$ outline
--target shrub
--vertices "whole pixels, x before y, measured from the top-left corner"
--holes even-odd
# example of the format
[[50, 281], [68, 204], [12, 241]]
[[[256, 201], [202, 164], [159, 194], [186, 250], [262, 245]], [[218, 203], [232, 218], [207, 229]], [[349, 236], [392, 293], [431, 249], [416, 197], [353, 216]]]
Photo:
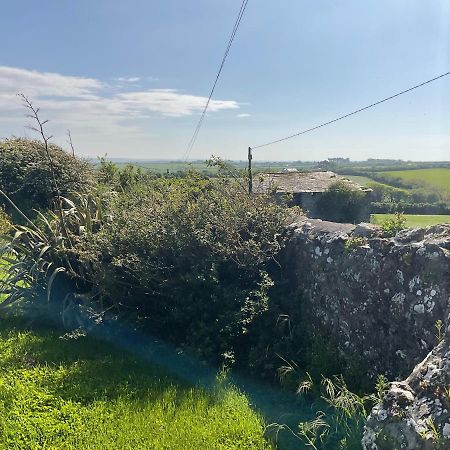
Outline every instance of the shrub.
[[363, 191], [354, 188], [345, 181], [337, 181], [330, 186], [326, 192], [322, 194], [317, 204], [318, 211], [322, 219], [338, 222], [345, 222], [354, 223], [362, 219], [366, 210], [368, 199], [367, 201], [366, 195]]
[[366, 240], [364, 237], [356, 236], [348, 239], [345, 243], [345, 249], [348, 253], [352, 252], [358, 248], [363, 246], [366, 244]]
[[159, 179], [145, 185], [137, 185], [110, 198], [104, 215], [100, 202], [90, 203], [82, 196], [75, 206], [65, 199], [64, 228], [58, 214], [40, 215], [41, 229], [17, 227], [19, 232], [5, 252], [15, 255], [19, 263], [11, 266], [10, 278], [16, 285], [8, 302], [27, 297], [33, 302], [58, 303], [64, 319], [71, 310], [112, 311], [137, 323], [154, 333], [170, 338], [178, 344], [187, 344], [209, 359], [233, 359], [234, 351], [245, 336], [253, 320], [267, 309], [269, 292], [273, 283], [269, 273], [269, 267], [284, 243], [283, 226], [288, 214], [286, 209], [273, 203], [266, 196], [249, 196], [238, 183], [225, 179], [204, 180], [192, 174], [184, 179]]
[[[56, 194], [56, 190], [52, 178], [51, 166], [43, 144], [38, 141], [19, 138], [0, 140], [0, 189], [6, 192], [21, 209], [28, 213], [33, 209], [44, 209], [49, 208]], [[49, 151], [53, 164], [57, 184], [62, 196], [67, 196], [72, 192], [84, 192], [91, 186], [93, 178], [93, 172], [89, 163], [71, 155], [56, 145], [49, 145]]]
[[248, 196], [238, 183], [226, 179], [204, 180], [192, 175], [184, 180], [156, 180], [152, 184], [120, 195], [112, 202], [109, 212], [111, 219], [89, 244], [93, 250], [96, 287], [103, 297], [117, 299], [123, 312], [131, 312], [140, 317], [151, 330], [196, 348], [209, 358], [225, 353], [231, 360], [236, 342], [247, 332], [249, 323], [267, 307], [268, 295], [272, 282], [266, 267], [283, 245], [284, 239], [281, 233], [287, 212], [264, 196]]
[[396, 235], [400, 231], [406, 228], [406, 219], [402, 213], [397, 213], [392, 217], [390, 217], [384, 220], [380, 225], [380, 226], [383, 231], [383, 235], [386, 237], [392, 237]]
[[148, 182], [158, 177], [148, 170], [144, 170], [140, 167], [137, 167], [131, 164], [127, 164], [126, 166], [121, 168], [116, 164], [106, 159], [106, 157], [100, 157], [97, 169], [97, 178], [100, 184], [107, 189], [111, 189], [119, 192], [128, 190], [134, 188], [140, 184]]

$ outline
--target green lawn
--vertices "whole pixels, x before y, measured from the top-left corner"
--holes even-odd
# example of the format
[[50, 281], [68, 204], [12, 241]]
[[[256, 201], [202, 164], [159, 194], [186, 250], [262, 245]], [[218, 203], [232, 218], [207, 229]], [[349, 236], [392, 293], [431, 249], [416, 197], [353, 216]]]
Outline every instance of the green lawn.
[[[450, 223], [450, 215], [411, 215], [405, 214], [404, 216], [406, 219], [406, 227], [425, 227], [443, 223]], [[379, 224], [388, 218], [394, 217], [394, 214], [371, 214], [371, 222], [375, 224]]]
[[399, 177], [406, 181], [411, 182], [418, 181], [425, 184], [445, 191], [450, 192], [450, 169], [444, 168], [437, 168], [435, 169], [422, 169], [416, 170], [394, 171], [382, 172], [383, 176], [384, 175], [395, 177]]
[[154, 450], [163, 449], [267, 449], [272, 448], [263, 437], [264, 427], [263, 421], [251, 408], [245, 396], [232, 387], [223, 385], [211, 392], [181, 382], [159, 368], [143, 362], [121, 351], [111, 350], [111, 346], [85, 337], [77, 339], [61, 339], [59, 333], [46, 330], [27, 330], [19, 324], [0, 318], [0, 449], [150, 449]]

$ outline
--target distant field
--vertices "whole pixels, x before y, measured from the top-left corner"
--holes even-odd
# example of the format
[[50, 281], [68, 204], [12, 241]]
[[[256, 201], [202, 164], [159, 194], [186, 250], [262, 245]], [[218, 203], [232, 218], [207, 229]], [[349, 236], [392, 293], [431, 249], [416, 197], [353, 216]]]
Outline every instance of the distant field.
[[349, 179], [354, 182], [359, 184], [359, 185], [372, 187], [376, 186], [380, 186], [391, 188], [395, 190], [396, 191], [402, 191], [406, 193], [410, 190], [409, 189], [403, 188], [398, 188], [393, 186], [389, 184], [379, 182], [372, 179], [366, 176], [358, 176], [350, 175], [352, 176], [343, 175], [344, 177]]
[[425, 169], [413, 170], [395, 171], [381, 172], [382, 176], [383, 175], [402, 178], [404, 180], [408, 182], [412, 182], [417, 181], [420, 183], [422, 183], [450, 192], [450, 169], [446, 168], [437, 168], [435, 169]]
[[[407, 227], [425, 227], [443, 223], [450, 223], [450, 215], [409, 215], [405, 214], [406, 222]], [[385, 220], [394, 216], [393, 214], [371, 214], [371, 223], [379, 224]]]
[[[205, 161], [192, 161], [188, 162], [180, 161], [162, 161], [140, 160], [111, 160], [118, 166], [122, 168], [129, 164], [146, 169], [150, 170], [156, 173], [172, 173], [180, 171], [184, 171], [192, 169], [201, 172], [206, 172], [210, 174], [213, 174], [217, 172], [217, 167], [209, 167]], [[316, 168], [316, 163], [308, 162], [269, 162], [253, 161], [253, 167], [255, 172], [262, 171], [280, 171], [286, 168], [295, 168], [299, 170], [310, 170]], [[247, 161], [228, 161], [231, 165], [239, 169], [245, 169], [247, 166]]]
[[374, 183], [374, 180], [370, 179], [370, 178], [365, 176], [349, 175], [341, 175], [345, 178], [347, 178], [354, 182], [364, 186], [368, 184], [369, 183]]
[[131, 161], [129, 162], [115, 162], [119, 167], [123, 167], [129, 164], [158, 173], [165, 173], [168, 171], [171, 173], [181, 171], [194, 170], [202, 172], [205, 171], [209, 173], [213, 173], [217, 172], [217, 167], [208, 167], [206, 163], [202, 162], [185, 162], [181, 161], [155, 162], [150, 161], [138, 162]]

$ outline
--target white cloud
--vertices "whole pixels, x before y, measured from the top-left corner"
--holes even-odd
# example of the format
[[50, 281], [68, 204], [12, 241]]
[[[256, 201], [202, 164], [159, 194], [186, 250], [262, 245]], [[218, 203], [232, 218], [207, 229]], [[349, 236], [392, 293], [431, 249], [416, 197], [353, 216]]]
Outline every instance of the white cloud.
[[[135, 87], [131, 92], [132, 83], [138, 81], [138, 77], [122, 78], [128, 83], [121, 88], [117, 86], [112, 86], [97, 79], [64, 75], [4, 66], [0, 66], [0, 137], [12, 134], [11, 124], [18, 126], [26, 123], [23, 117], [25, 112], [21, 103], [15, 94], [23, 93], [41, 108], [43, 119], [51, 119], [52, 134], [59, 135], [69, 128], [83, 137], [84, 142], [96, 142], [100, 136], [109, 136], [112, 142], [116, 136], [130, 135], [151, 136], [154, 132], [148, 129], [146, 121], [146, 129], [141, 128], [142, 120], [157, 116], [176, 118], [200, 114], [207, 100], [205, 97], [192, 95], [173, 89], [145, 89]], [[208, 108], [211, 113], [229, 110], [235, 110], [239, 108], [238, 102], [231, 100], [212, 100]]]
[[[96, 79], [61, 75], [53, 73], [40, 72], [4, 66], [0, 66], [0, 106], [3, 111], [14, 106], [8, 103], [16, 93], [22, 92], [41, 105], [45, 104], [49, 108], [61, 111], [80, 108], [86, 114], [93, 113], [117, 114], [127, 118], [151, 111], [165, 116], [178, 117], [191, 115], [201, 112], [208, 98], [186, 94], [174, 89], [159, 89], [141, 90], [130, 92], [121, 92], [108, 95], [108, 85]], [[235, 101], [211, 100], [209, 108], [210, 112], [239, 108], [239, 104]], [[128, 81], [137, 81], [137, 77], [128, 79]]]
[[251, 114], [245, 113], [241, 113], [243, 114], [239, 114], [235, 117], [242, 118], [246, 118], [251, 116]]
[[8, 95], [23, 92], [30, 96], [37, 97], [47, 96], [66, 97], [76, 97], [85, 99], [96, 98], [95, 93], [103, 88], [104, 84], [97, 79], [61, 75], [56, 73], [41, 72], [5, 66], [0, 66], [0, 95]]
[[[167, 89], [156, 89], [147, 91], [123, 93], [117, 95], [117, 100], [124, 106], [130, 110], [159, 112], [165, 116], [176, 117], [191, 115], [202, 110], [207, 100], [205, 97], [201, 97], [179, 93], [177, 90]], [[229, 101], [211, 100], [208, 110], [211, 112], [216, 112], [222, 110], [239, 108], [238, 102], [233, 101]]]
[[141, 80], [141, 78], [139, 77], [119, 77], [115, 80], [119, 82], [131, 83], [135, 83]]

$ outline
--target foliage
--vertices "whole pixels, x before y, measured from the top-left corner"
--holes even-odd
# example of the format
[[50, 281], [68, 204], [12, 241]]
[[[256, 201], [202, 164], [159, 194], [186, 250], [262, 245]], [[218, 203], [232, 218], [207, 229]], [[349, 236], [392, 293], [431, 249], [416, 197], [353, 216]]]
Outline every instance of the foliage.
[[1, 241], [1, 236], [6, 235], [11, 229], [11, 222], [9, 217], [0, 206], [0, 239]]
[[[74, 305], [68, 303], [75, 299], [70, 295], [74, 293], [78, 294], [92, 291], [89, 279], [91, 273], [89, 264], [80, 258], [82, 236], [97, 232], [103, 219], [101, 211], [101, 199], [88, 196], [78, 196], [77, 207], [70, 199], [62, 198], [63, 202], [62, 217], [58, 214], [48, 211], [46, 215], [38, 212], [36, 223], [13, 226], [14, 236], [0, 247], [0, 263], [7, 264], [3, 282], [8, 296], [1, 305], [3, 309], [10, 305], [24, 300], [36, 307], [49, 306], [62, 315], [63, 321], [65, 320], [65, 308], [68, 312]], [[78, 307], [84, 306], [77, 300]]]
[[141, 448], [164, 449], [232, 449], [241, 448], [259, 450], [272, 448], [263, 437], [264, 428], [261, 418], [251, 409], [245, 396], [229, 385], [217, 385], [215, 390], [207, 391], [179, 381], [157, 366], [149, 364], [109, 345], [84, 337], [77, 339], [61, 339], [58, 333], [42, 329], [29, 331], [17, 322], [14, 328], [9, 320], [0, 322], [0, 449], [38, 449], [42, 448], [93, 449], [117, 448], [128, 450]]
[[432, 443], [432, 448], [438, 450], [446, 450], [448, 446], [447, 443], [447, 438], [439, 431], [434, 422], [432, 417], [429, 417], [425, 422], [425, 428], [420, 430], [419, 434], [423, 440], [427, 441]]
[[385, 237], [392, 237], [396, 235], [400, 231], [406, 228], [406, 219], [402, 213], [396, 213], [395, 215], [386, 219], [379, 224], [381, 228]]
[[[52, 181], [52, 168], [44, 146], [41, 142], [34, 140], [19, 138], [0, 140], [0, 189], [6, 192], [19, 207], [28, 214], [34, 209], [42, 210], [50, 207], [56, 195], [54, 183]], [[66, 196], [73, 192], [86, 192], [92, 184], [93, 178], [93, 172], [89, 163], [71, 155], [58, 146], [51, 144], [49, 148], [56, 180], [61, 195]], [[9, 204], [5, 205], [9, 208]]]
[[366, 244], [366, 239], [363, 237], [359, 236], [355, 236], [350, 238], [345, 242], [345, 249], [347, 252], [351, 252], [362, 246]]
[[343, 181], [337, 181], [331, 185], [325, 193], [324, 192], [318, 201], [317, 207], [320, 214], [324, 219], [336, 222], [345, 222], [354, 223], [362, 219], [363, 213], [367, 205], [366, 194], [361, 190], [353, 188], [350, 184]]
[[371, 212], [377, 214], [384, 214], [395, 213], [401, 211], [407, 214], [414, 215], [448, 215], [450, 212], [450, 204], [442, 202], [432, 203], [410, 203], [402, 202], [398, 203], [390, 202], [373, 202], [371, 205]]
[[136, 187], [138, 184], [145, 183], [157, 177], [148, 170], [142, 169], [141, 167], [137, 167], [131, 164], [127, 164], [122, 167], [113, 162], [106, 159], [106, 157], [99, 158], [99, 163], [97, 167], [97, 178], [99, 183], [108, 189], [123, 192]]
[[3, 257], [11, 263], [8, 272], [10, 295], [1, 307], [26, 299], [34, 305], [50, 306], [61, 315], [66, 326], [77, 325], [85, 314], [96, 323], [108, 311], [139, 324], [152, 332], [172, 339], [179, 344], [186, 344], [196, 349], [206, 358], [232, 361], [235, 350], [245, 337], [252, 322], [268, 308], [269, 292], [273, 285], [269, 272], [275, 257], [284, 244], [283, 228], [288, 212], [265, 196], [250, 196], [242, 190], [239, 183], [225, 178], [206, 180], [193, 174], [183, 179], [156, 179], [144, 184], [139, 183], [104, 200], [81, 195], [73, 202], [65, 198], [62, 218], [56, 213], [39, 214], [37, 225], [17, 226], [14, 239], [3, 247]]
[[[372, 198], [371, 213], [393, 213], [401, 211], [410, 214], [450, 214], [450, 191], [449, 176], [450, 170], [447, 163], [437, 163], [433, 164], [417, 163], [406, 167], [396, 164], [390, 168], [385, 167], [384, 171], [379, 171], [374, 167], [367, 167], [367, 171], [357, 173], [361, 176], [350, 177], [372, 189]], [[402, 168], [407, 170], [397, 170]]]
[[[382, 402], [389, 388], [390, 384], [384, 375], [378, 375], [375, 386], [365, 386], [373, 392], [368, 395], [357, 393], [350, 389], [343, 375], [330, 375], [342, 372], [337, 355], [330, 352], [331, 349], [324, 348], [325, 356], [319, 355], [314, 355], [314, 350], [307, 349], [311, 360], [318, 359], [317, 363], [311, 364], [305, 372], [305, 365], [298, 365], [294, 361], [281, 357], [283, 364], [278, 370], [278, 374], [281, 384], [291, 389], [295, 386], [297, 394], [308, 397], [308, 402], [311, 406], [312, 418], [300, 423], [296, 431], [290, 429], [287, 425], [271, 424], [270, 427], [279, 430], [287, 429], [303, 442], [305, 446], [318, 450], [355, 449], [361, 449], [361, 441], [364, 425], [370, 410], [376, 405]], [[322, 345], [327, 342], [316, 337], [316, 346]], [[317, 375], [319, 370], [326, 370], [327, 375]], [[358, 383], [353, 380], [353, 384], [360, 386], [364, 383]], [[361, 378], [364, 373], [354, 374]]]
[[[437, 204], [446, 200], [448, 197], [437, 189], [432, 187], [420, 188], [397, 188], [397, 187], [377, 182], [367, 183], [367, 187], [371, 188], [373, 193], [372, 194], [375, 201], [380, 202], [392, 203], [431, 204]], [[384, 181], [392, 181], [390, 178]]]
[[438, 319], [435, 323], [436, 335], [435, 335], [438, 345], [444, 338], [445, 332], [445, 328], [443, 323], [442, 320]]
[[287, 212], [264, 196], [248, 196], [238, 183], [225, 178], [206, 180], [192, 174], [184, 180], [158, 180], [117, 196], [112, 202], [109, 209], [110, 221], [86, 244], [92, 248], [96, 289], [103, 297], [118, 299], [122, 312], [134, 314], [145, 319], [145, 324], [154, 332], [158, 332], [198, 349], [205, 357], [231, 356], [238, 341], [247, 332], [249, 324], [267, 308], [269, 290], [273, 283], [267, 271], [269, 263], [283, 246], [284, 238], [281, 233]]
[[[314, 418], [299, 424], [297, 435], [307, 446], [316, 450], [323, 449], [340, 449], [344, 450], [361, 449], [361, 441], [365, 422], [370, 411], [374, 405], [380, 403], [384, 397], [389, 385], [385, 377], [380, 375], [377, 381], [375, 393], [370, 395], [358, 395], [349, 390], [344, 380], [340, 375], [330, 378], [323, 377], [321, 384], [322, 393], [321, 398], [325, 403], [323, 410], [317, 411]], [[313, 386], [309, 385], [301, 392], [305, 392]]]

